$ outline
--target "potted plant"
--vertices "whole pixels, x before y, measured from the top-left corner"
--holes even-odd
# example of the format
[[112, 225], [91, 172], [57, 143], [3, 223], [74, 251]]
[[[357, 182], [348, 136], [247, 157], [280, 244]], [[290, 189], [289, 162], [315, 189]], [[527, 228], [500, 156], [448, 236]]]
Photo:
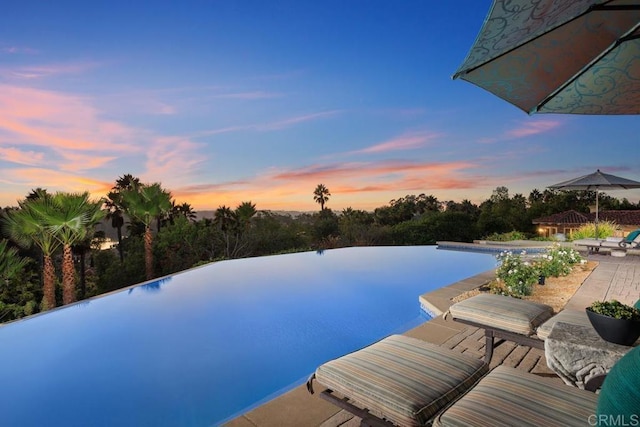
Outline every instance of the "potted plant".
[[596, 332], [605, 340], [610, 342], [627, 346], [631, 346], [640, 336], [640, 310], [631, 306], [622, 303], [616, 300], [609, 301], [596, 301], [586, 308], [587, 315]]

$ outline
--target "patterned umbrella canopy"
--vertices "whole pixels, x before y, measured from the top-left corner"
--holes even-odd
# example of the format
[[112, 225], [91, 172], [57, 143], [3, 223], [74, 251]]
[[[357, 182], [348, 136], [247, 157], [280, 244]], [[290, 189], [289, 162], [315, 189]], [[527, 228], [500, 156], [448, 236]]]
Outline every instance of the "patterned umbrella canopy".
[[555, 184], [548, 187], [552, 189], [569, 190], [596, 190], [596, 206], [595, 227], [596, 237], [598, 236], [597, 232], [598, 216], [598, 191], [604, 189], [616, 190], [617, 189], [629, 189], [640, 188], [640, 182], [624, 178], [609, 174], [603, 173], [599, 169], [594, 173], [582, 176]]
[[495, 0], [474, 44], [464, 62], [453, 77], [463, 79], [489, 91], [529, 113], [610, 114], [640, 114], [640, 0]]

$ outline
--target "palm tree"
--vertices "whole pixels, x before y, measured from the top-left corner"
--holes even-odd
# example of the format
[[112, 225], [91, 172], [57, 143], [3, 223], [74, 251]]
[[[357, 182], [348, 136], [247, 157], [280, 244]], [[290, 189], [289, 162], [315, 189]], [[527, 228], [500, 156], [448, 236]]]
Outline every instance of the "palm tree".
[[187, 220], [192, 221], [196, 221], [197, 217], [196, 212], [189, 203], [183, 203], [179, 205], [175, 204], [175, 201], [172, 201], [172, 205], [171, 210], [169, 214], [169, 221], [173, 224], [173, 219], [178, 216], [184, 216]]
[[148, 185], [142, 184], [135, 188], [121, 192], [122, 200], [122, 206], [127, 215], [131, 218], [136, 219], [144, 224], [145, 230], [144, 238], [145, 250], [145, 268], [147, 281], [153, 279], [153, 254], [152, 250], [153, 238], [151, 227], [153, 220], [164, 216], [171, 210], [172, 202], [171, 193], [162, 189], [160, 182]]
[[257, 214], [256, 205], [249, 201], [247, 202], [242, 202], [235, 210], [235, 215], [240, 226], [245, 231], [248, 227], [252, 218]]
[[322, 184], [318, 184], [313, 193], [314, 195], [314, 201], [320, 204], [321, 206], [321, 211], [324, 210], [324, 206], [327, 201], [329, 200], [329, 196], [331, 196], [329, 189]]
[[49, 203], [42, 204], [38, 212], [44, 224], [52, 233], [54, 237], [63, 247], [62, 277], [63, 297], [63, 304], [68, 304], [76, 301], [75, 267], [73, 257], [72, 245], [83, 241], [93, 230], [96, 224], [105, 217], [106, 212], [102, 210], [103, 201], [92, 202], [89, 198], [89, 193], [67, 193], [59, 192], [44, 200]]
[[28, 248], [34, 244], [41, 250], [43, 257], [43, 300], [41, 306], [41, 310], [47, 310], [56, 307], [55, 287], [56, 279], [55, 269], [52, 257], [55, 251], [60, 245], [59, 241], [55, 239], [52, 230], [46, 227], [39, 213], [45, 206], [49, 204], [48, 197], [30, 199], [19, 202], [20, 208], [6, 212], [2, 219], [6, 231], [9, 237], [16, 243], [24, 248]]
[[237, 227], [237, 217], [234, 211], [230, 208], [224, 205], [217, 208], [214, 214], [214, 219], [213, 223], [218, 227], [222, 234], [225, 241], [225, 258], [231, 258], [231, 237]]
[[140, 186], [140, 179], [130, 174], [126, 174], [116, 180], [116, 184], [107, 195], [107, 200], [105, 200], [105, 206], [108, 210], [106, 218], [111, 220], [111, 224], [113, 228], [116, 228], [118, 240], [118, 250], [121, 263], [124, 261], [124, 255], [122, 241], [122, 228], [124, 224], [122, 201], [121, 192], [129, 190], [133, 190]]
[[49, 195], [47, 192], [47, 190], [40, 187], [39, 187], [35, 189], [32, 189], [30, 193], [24, 198], [28, 201], [48, 197]]
[[8, 285], [10, 281], [18, 275], [29, 262], [29, 258], [24, 258], [20, 257], [16, 248], [8, 247], [8, 240], [0, 240], [0, 278]]

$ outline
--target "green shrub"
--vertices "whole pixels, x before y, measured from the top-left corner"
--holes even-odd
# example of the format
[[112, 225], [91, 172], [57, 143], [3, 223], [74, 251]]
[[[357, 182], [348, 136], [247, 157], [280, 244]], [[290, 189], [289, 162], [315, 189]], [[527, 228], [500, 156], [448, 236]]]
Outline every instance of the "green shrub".
[[574, 240], [582, 239], [587, 238], [598, 238], [603, 239], [607, 237], [613, 236], [618, 229], [618, 227], [616, 223], [609, 221], [598, 221], [598, 236], [596, 236], [595, 229], [595, 223], [589, 223], [585, 224], [578, 229], [572, 232], [571, 237]]
[[531, 295], [533, 289], [533, 285], [538, 281], [539, 274], [537, 269], [531, 262], [523, 260], [522, 256], [526, 255], [525, 251], [520, 255], [516, 255], [509, 251], [503, 251], [497, 257], [499, 264], [496, 274], [499, 288], [494, 290], [495, 293], [499, 293], [510, 296], [519, 297]]
[[522, 240], [526, 240], [527, 238], [526, 234], [518, 231], [512, 231], [507, 233], [494, 233], [486, 237], [484, 240], [493, 241], [505, 241]]
[[535, 262], [535, 266], [539, 274], [548, 277], [554, 277], [565, 276], [569, 274], [575, 264], [583, 262], [583, 260], [578, 251], [570, 248], [565, 248], [557, 244], [555, 244], [546, 250], [546, 253], [541, 255]]
[[640, 321], [640, 310], [622, 303], [616, 300], [606, 301], [594, 301], [589, 307], [590, 310], [596, 313], [607, 316], [619, 319], [634, 320]]

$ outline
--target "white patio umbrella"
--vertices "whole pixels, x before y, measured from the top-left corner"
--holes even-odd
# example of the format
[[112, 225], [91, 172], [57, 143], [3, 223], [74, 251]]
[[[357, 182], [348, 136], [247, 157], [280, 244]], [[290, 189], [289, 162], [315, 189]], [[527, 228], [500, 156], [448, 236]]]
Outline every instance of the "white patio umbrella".
[[640, 182], [624, 178], [609, 174], [603, 173], [598, 169], [596, 172], [549, 186], [547, 188], [565, 190], [595, 190], [596, 194], [595, 231], [597, 239], [598, 233], [598, 194], [600, 190], [632, 189], [636, 188], [640, 188]]

